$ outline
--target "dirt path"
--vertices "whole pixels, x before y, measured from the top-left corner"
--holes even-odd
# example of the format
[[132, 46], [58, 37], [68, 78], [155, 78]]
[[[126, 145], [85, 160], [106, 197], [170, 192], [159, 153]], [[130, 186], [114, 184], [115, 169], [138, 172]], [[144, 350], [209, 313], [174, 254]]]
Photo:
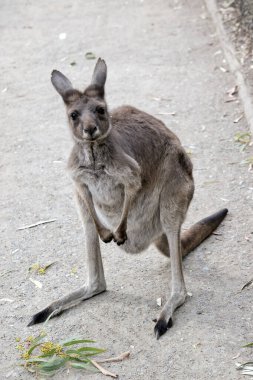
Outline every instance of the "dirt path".
[[[239, 144], [234, 142], [235, 132], [248, 130], [244, 117], [237, 123], [232, 122], [241, 115], [242, 109], [238, 102], [225, 103], [227, 91], [235, 84], [226, 64], [212, 24], [201, 0], [118, 1], [114, 0], [44, 2], [5, 0], [0, 4], [1, 42], [1, 86], [0, 91], [1, 113], [1, 231], [2, 255], [0, 275], [0, 323], [1, 355], [0, 378], [29, 379], [30, 375], [15, 367], [17, 357], [15, 337], [25, 337], [40, 330], [40, 326], [28, 329], [26, 325], [32, 314], [62, 294], [79, 287], [86, 277], [84, 238], [73, 200], [72, 184], [64, 168], [71, 146], [62, 103], [50, 84], [50, 73], [53, 68], [61, 70], [82, 88], [89, 80], [95, 60], [85, 60], [85, 53], [90, 51], [106, 59], [109, 69], [107, 87], [107, 100], [111, 107], [125, 103], [134, 105], [161, 118], [180, 138], [187, 150], [191, 152], [195, 169], [196, 193], [185, 225], [222, 207], [229, 207], [229, 214], [219, 231], [184, 261], [186, 285], [192, 296], [176, 314], [173, 328], [157, 342], [154, 337], [152, 319], [160, 312], [155, 300], [167, 297], [170, 278], [170, 262], [151, 247], [146, 253], [136, 257], [124, 254], [113, 244], [102, 246], [108, 292], [92, 299], [65, 313], [48, 324], [48, 333], [55, 338], [65, 338], [76, 335], [94, 339], [111, 354], [131, 350], [131, 359], [109, 366], [125, 380], [241, 379], [233, 364], [237, 360], [250, 359], [250, 351], [239, 348], [252, 339], [252, 288], [239, 293], [242, 286], [252, 277], [253, 207], [253, 192], [252, 175], [243, 161], [253, 154], [247, 149], [242, 152]], [[45, 263], [58, 261], [44, 276], [30, 276], [43, 284], [40, 290], [29, 280], [28, 269], [35, 262]], [[55, 378], [61, 379], [102, 379], [102, 374], [73, 373]], [[18, 227], [53, 218], [57, 220], [50, 224], [20, 231]], [[240, 351], [241, 357], [233, 360]]]

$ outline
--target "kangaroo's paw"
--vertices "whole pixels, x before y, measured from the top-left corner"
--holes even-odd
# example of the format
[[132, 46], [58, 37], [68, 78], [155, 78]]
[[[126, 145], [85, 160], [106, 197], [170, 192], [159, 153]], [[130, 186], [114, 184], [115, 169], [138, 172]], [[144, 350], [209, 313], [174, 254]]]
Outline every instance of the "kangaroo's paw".
[[167, 321], [163, 319], [159, 319], [156, 323], [154, 330], [157, 340], [164, 334], [165, 334], [168, 329], [171, 328], [173, 324], [172, 319], [173, 318], [169, 318], [168, 323]]
[[111, 242], [114, 237], [113, 233], [109, 230], [105, 228], [101, 228], [98, 232], [101, 239], [104, 243], [108, 243]]
[[124, 244], [127, 239], [127, 235], [125, 230], [124, 230], [119, 229], [114, 232], [113, 237], [114, 242], [118, 243], [117, 244], [117, 245], [121, 245]]

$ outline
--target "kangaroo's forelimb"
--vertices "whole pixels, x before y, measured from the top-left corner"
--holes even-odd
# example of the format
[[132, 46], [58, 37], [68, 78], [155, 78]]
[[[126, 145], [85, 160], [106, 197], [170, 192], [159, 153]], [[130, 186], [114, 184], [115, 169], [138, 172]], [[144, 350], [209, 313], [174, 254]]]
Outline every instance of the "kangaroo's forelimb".
[[76, 187], [78, 195], [82, 200], [85, 204], [95, 225], [98, 234], [102, 241], [106, 243], [110, 242], [113, 238], [113, 233], [106, 228], [100, 221], [97, 215], [94, 205], [93, 201], [92, 196], [87, 185], [76, 182]]

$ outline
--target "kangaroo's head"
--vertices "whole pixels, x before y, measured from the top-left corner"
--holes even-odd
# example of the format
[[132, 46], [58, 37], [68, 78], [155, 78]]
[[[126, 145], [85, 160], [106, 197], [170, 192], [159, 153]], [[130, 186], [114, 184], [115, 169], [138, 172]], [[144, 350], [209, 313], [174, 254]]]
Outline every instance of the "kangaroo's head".
[[91, 142], [102, 139], [108, 135], [110, 127], [110, 122], [104, 95], [104, 87], [107, 73], [107, 69], [105, 61], [99, 58], [95, 67], [90, 85], [86, 88], [84, 92], [74, 89], [70, 81], [60, 72], [56, 70], [53, 70], [51, 80], [53, 85], [57, 91], [63, 98], [66, 108], [70, 126], [74, 139], [79, 142]]

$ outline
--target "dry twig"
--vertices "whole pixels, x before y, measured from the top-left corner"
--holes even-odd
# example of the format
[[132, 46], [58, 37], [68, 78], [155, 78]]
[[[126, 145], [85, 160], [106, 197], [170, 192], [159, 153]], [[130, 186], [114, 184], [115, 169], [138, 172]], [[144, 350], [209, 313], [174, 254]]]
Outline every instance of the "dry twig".
[[102, 363], [115, 362], [121, 361], [128, 358], [130, 355], [130, 351], [128, 351], [123, 353], [118, 356], [105, 359], [99, 360], [98, 363]]
[[94, 360], [90, 360], [90, 361], [103, 375], [108, 376], [115, 378], [119, 377], [118, 376], [118, 375], [111, 372], [107, 370], [99, 364]]
[[40, 225], [51, 223], [55, 221], [56, 221], [56, 219], [52, 219], [50, 220], [40, 221], [36, 223], [29, 225], [18, 228], [17, 230], [22, 230], [26, 229], [33, 228]]

